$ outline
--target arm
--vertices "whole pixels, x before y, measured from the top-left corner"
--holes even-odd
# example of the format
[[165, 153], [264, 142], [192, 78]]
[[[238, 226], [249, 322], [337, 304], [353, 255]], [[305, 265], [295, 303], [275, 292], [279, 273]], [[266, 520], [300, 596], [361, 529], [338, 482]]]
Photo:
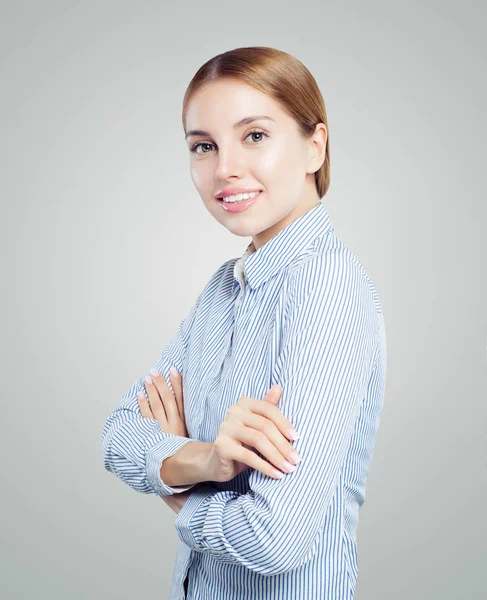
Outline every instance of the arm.
[[[164, 432], [156, 420], [141, 417], [137, 396], [138, 391], [144, 391], [144, 376], [141, 376], [123, 397], [118, 406], [112, 412], [105, 423], [102, 436], [102, 450], [105, 468], [138, 492], [147, 494], [152, 493], [162, 496], [183, 492], [193, 487], [194, 483], [174, 487], [168, 486], [160, 476], [166, 459], [172, 456], [189, 443], [201, 443], [197, 440]], [[167, 344], [159, 360], [154, 366], [165, 378], [172, 392], [169, 371], [173, 365], [184, 376], [186, 350], [190, 332], [196, 316], [198, 306], [202, 296], [202, 293], [190, 312], [189, 316], [180, 323], [176, 336]], [[170, 480], [177, 480], [174, 476]]]
[[181, 540], [195, 550], [210, 553], [217, 561], [242, 565], [261, 574], [274, 575], [296, 569], [311, 557], [341, 473], [357, 417], [378, 356], [379, 342], [377, 314], [367, 282], [358, 266], [347, 257], [333, 253], [317, 257], [317, 271], [306, 281], [306, 268], [298, 273], [289, 317], [283, 326], [283, 346], [273, 372], [271, 385], [278, 383], [283, 389], [279, 409], [294, 425], [301, 437], [295, 443], [302, 460], [295, 471], [276, 481], [254, 470], [249, 477], [250, 492], [243, 494], [232, 491], [216, 491], [208, 485], [202, 485], [190, 494], [175, 519], [175, 527]]
[[162, 496], [162, 500], [177, 514], [178, 514], [188, 498], [191, 493], [199, 488], [199, 483], [193, 489], [177, 494]]
[[182, 447], [172, 456], [165, 459], [160, 470], [160, 477], [167, 485], [172, 487], [179, 486], [193, 486], [198, 483], [216, 479], [215, 478], [209, 467], [209, 459], [213, 443], [209, 442], [191, 441]]
[[201, 483], [196, 484], [193, 488], [180, 494], [168, 495], [160, 497], [177, 515], [184, 505], [186, 501], [193, 492], [202, 488], [208, 491], [212, 491], [212, 493], [216, 493], [218, 489], [213, 487], [208, 483], [203, 484]]

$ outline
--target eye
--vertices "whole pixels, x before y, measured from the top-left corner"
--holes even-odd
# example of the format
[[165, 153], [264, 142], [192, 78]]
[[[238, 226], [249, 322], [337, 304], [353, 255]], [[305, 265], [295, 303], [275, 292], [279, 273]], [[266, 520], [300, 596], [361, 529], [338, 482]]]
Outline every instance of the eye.
[[[245, 139], [251, 135], [261, 135], [265, 137], [267, 137], [267, 134], [262, 131], [258, 130], [254, 130], [250, 132], [249, 132], [246, 137]], [[258, 140], [256, 141], [260, 141], [262, 140]]]
[[[209, 153], [205, 151], [201, 152], [197, 152], [197, 150], [201, 145], [201, 147], [208, 146], [213, 146], [213, 144], [206, 142], [199, 142], [192, 146], [190, 150], [193, 154], [202, 154]], [[245, 139], [252, 135], [260, 135], [264, 137], [269, 137], [267, 136], [269, 135], [262, 131], [258, 130], [251, 130], [247, 135]], [[257, 140], [257, 142], [262, 141], [263, 137], [261, 140]]]
[[200, 152], [202, 153], [197, 152], [197, 148], [200, 146], [212, 146], [212, 144], [205, 142], [201, 142], [192, 146], [190, 150], [191, 150], [192, 153], [197, 154], [203, 154], [207, 152]]

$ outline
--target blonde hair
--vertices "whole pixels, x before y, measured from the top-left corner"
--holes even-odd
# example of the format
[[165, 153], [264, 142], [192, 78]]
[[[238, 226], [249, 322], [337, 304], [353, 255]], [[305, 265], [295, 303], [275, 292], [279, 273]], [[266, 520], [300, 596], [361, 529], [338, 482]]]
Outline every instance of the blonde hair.
[[191, 80], [184, 95], [182, 113], [183, 127], [186, 131], [186, 113], [189, 102], [194, 93], [206, 84], [219, 79], [228, 78], [240, 80], [274, 99], [280, 107], [296, 121], [303, 137], [308, 138], [314, 134], [317, 123], [324, 123], [327, 129], [327, 138], [325, 159], [319, 170], [315, 172], [316, 188], [321, 200], [329, 189], [330, 175], [329, 132], [325, 104], [317, 82], [307, 68], [297, 59], [288, 53], [271, 47], [254, 46], [234, 49], [215, 56], [202, 65]]

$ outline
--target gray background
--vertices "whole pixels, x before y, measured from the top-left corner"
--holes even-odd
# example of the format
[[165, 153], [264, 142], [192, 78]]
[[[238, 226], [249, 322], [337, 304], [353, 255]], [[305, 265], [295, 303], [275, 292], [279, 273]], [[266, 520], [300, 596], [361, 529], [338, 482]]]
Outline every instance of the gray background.
[[1, 3], [1, 105], [2, 381], [2, 571], [0, 596], [7, 599], [73, 599], [167, 598], [178, 540], [173, 524], [175, 514], [156, 496], [138, 494], [103, 469], [100, 437], [105, 419], [134, 380], [148, 371], [211, 275], [225, 260], [241, 255], [251, 239], [233, 236], [210, 216], [192, 184], [180, 117], [183, 92], [199, 66], [217, 53], [240, 46], [267, 44], [299, 57], [318, 80], [328, 110], [331, 158], [331, 186], [325, 202], [337, 231], [367, 269], [382, 300], [388, 336], [388, 376], [384, 409], [360, 522], [357, 600], [464, 599], [487, 595], [486, 511], [487, 449], [487, 331], [485, 155], [485, 15], [480, 2], [407, 2], [301, 3], [260, 2], [165, 5], [161, 2], [91, 1], [17, 2]]

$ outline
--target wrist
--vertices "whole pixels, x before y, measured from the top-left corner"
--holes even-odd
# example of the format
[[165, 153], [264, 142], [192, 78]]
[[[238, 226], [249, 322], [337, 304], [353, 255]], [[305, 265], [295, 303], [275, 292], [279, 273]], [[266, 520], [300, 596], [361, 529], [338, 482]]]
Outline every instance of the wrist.
[[173, 455], [163, 460], [160, 473], [161, 479], [168, 485], [172, 487], [195, 484], [212, 479], [213, 472], [210, 459], [211, 451], [213, 444], [209, 442], [191, 441], [186, 444]]
[[219, 481], [219, 471], [215, 465], [214, 458], [214, 446], [213, 442], [207, 442], [209, 443], [204, 443], [204, 447], [201, 455], [203, 473], [207, 474], [204, 481]]

